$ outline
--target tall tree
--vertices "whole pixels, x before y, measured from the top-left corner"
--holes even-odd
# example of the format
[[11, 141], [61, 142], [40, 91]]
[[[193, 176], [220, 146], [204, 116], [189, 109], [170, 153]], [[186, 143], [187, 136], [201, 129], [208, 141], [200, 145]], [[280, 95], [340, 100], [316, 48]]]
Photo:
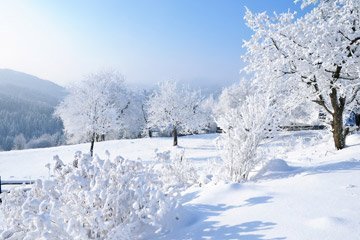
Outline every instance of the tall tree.
[[296, 18], [296, 14], [288, 12], [270, 17], [265, 13], [254, 14], [247, 10], [245, 18], [248, 25], [254, 32], [250, 40], [245, 42], [246, 52], [243, 59], [248, 63], [246, 70], [264, 81], [277, 81], [290, 87], [290, 92], [303, 95], [322, 107], [329, 117], [331, 128], [336, 149], [341, 149], [345, 147], [345, 140], [349, 130], [344, 125], [344, 114], [353, 109], [355, 105], [359, 103], [360, 77], [360, 0], [333, 0], [329, 1], [303, 0], [303, 7], [313, 3], [316, 4], [312, 10], [300, 18]]
[[73, 85], [69, 89], [69, 94], [60, 104], [55, 111], [55, 115], [59, 116], [63, 120], [65, 131], [72, 142], [87, 141], [91, 142], [90, 152], [91, 156], [93, 155], [94, 143], [97, 141], [104, 140], [106, 135], [118, 130], [121, 126], [120, 124], [125, 111], [129, 108], [130, 102], [128, 91], [125, 85], [123, 76], [118, 73], [111, 71], [106, 71], [88, 75], [86, 79]]
[[148, 119], [148, 127], [172, 132], [174, 146], [178, 145], [178, 132], [188, 133], [195, 132], [205, 127], [208, 121], [206, 120], [207, 116], [203, 112], [200, 106], [202, 101], [201, 94], [197, 91], [192, 90], [185, 86], [180, 86], [175, 82], [166, 81], [159, 84], [159, 87], [149, 99], [147, 103]]

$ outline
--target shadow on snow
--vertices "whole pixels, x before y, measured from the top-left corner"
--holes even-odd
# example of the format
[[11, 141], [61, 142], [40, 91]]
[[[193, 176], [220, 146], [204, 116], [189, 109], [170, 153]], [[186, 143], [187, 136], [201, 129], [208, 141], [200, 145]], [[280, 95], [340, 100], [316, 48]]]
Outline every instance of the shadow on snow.
[[[219, 222], [214, 220], [208, 220], [218, 216], [229, 210], [244, 207], [250, 207], [255, 205], [271, 203], [272, 197], [268, 196], [251, 197], [243, 202], [245, 203], [238, 206], [219, 204], [215, 205], [203, 204], [185, 205], [186, 213], [181, 224], [180, 224], [183, 231], [163, 236], [158, 239], [165, 239], [169, 240], [182, 239], [192, 240], [203, 239], [210, 239], [233, 240], [237, 239], [254, 240], [285, 240], [286, 237], [267, 238], [265, 234], [256, 233], [259, 231], [266, 231], [274, 228], [277, 224], [272, 222], [267, 222], [258, 220], [250, 221], [235, 225], [219, 225]], [[184, 196], [188, 200], [193, 199], [197, 197], [198, 191]]]

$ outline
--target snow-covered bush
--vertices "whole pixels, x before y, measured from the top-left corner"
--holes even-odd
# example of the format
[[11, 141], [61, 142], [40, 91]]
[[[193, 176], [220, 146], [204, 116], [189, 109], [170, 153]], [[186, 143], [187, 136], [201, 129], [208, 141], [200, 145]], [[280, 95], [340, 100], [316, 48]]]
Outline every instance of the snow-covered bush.
[[46, 134], [44, 134], [39, 137], [35, 137], [31, 139], [26, 143], [25, 148], [31, 149], [34, 148], [43, 148], [61, 145], [62, 144], [64, 144], [64, 137], [63, 135], [59, 133], [56, 133], [52, 135]]
[[[3, 213], [5, 226], [1, 235], [2, 239], [128, 239], [141, 238], [146, 229], [154, 232], [163, 230], [164, 219], [169, 220], [169, 215], [177, 206], [177, 193], [171, 188], [167, 188], [161, 178], [149, 167], [145, 166], [139, 162], [126, 160], [121, 157], [117, 157], [113, 160], [108, 159], [102, 160], [97, 157], [93, 158], [87, 155], [83, 155], [77, 152], [73, 163], [65, 166], [58, 157], [54, 158], [56, 162], [54, 169], [54, 179], [48, 180], [38, 180], [27, 193], [20, 189], [15, 189], [3, 195], [1, 209]], [[175, 220], [175, 215], [171, 213]]]
[[[247, 180], [250, 172], [259, 163], [261, 159], [258, 155], [259, 151], [258, 148], [262, 140], [267, 136], [271, 135], [275, 132], [280, 115], [277, 114], [276, 106], [277, 106], [269, 92], [263, 92], [255, 88], [251, 88], [246, 84], [242, 84], [237, 87], [249, 88], [243, 90], [247, 95], [238, 96], [239, 100], [223, 101], [223, 105], [224, 112], [218, 116], [217, 120], [218, 124], [223, 131], [218, 140], [218, 144], [223, 153], [222, 156], [224, 163], [224, 171], [221, 173], [226, 176], [229, 180], [238, 182], [243, 180]], [[230, 95], [231, 98], [236, 98], [236, 96]], [[229, 104], [235, 102], [237, 104]], [[226, 93], [223, 97], [225, 98]]]
[[154, 169], [159, 175], [164, 183], [169, 188], [181, 189], [197, 183], [199, 178], [196, 170], [188, 159], [185, 158], [185, 154], [184, 150], [179, 151], [173, 158], [170, 151], [160, 152], [156, 149], [155, 151], [157, 163], [155, 164]]

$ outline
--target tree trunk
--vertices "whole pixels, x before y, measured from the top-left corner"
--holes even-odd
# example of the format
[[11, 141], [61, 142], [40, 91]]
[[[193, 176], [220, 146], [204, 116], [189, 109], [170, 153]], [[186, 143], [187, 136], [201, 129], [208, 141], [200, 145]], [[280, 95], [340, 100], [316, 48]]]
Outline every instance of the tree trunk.
[[329, 96], [330, 96], [331, 102], [333, 109], [332, 117], [333, 117], [331, 124], [332, 128], [333, 137], [335, 145], [335, 148], [338, 150], [345, 148], [345, 141], [346, 137], [349, 132], [349, 128], [344, 128], [343, 121], [343, 114], [345, 106], [346, 101], [346, 97], [339, 97], [339, 99], [337, 95], [337, 91], [334, 87]]
[[94, 133], [91, 139], [90, 153], [91, 157], [93, 156], [94, 142], [95, 142], [96, 134]]
[[338, 112], [334, 112], [333, 119], [332, 124], [331, 122], [332, 128], [332, 132], [335, 145], [335, 148], [338, 150], [343, 149], [345, 146], [346, 131], [344, 130], [343, 123], [343, 118], [342, 113]]
[[148, 129], [148, 135], [151, 139], [152, 136], [152, 132], [151, 129]]
[[176, 127], [174, 127], [173, 130], [172, 134], [173, 136], [173, 146], [177, 146], [178, 144], [178, 135]]
[[338, 90], [336, 86], [335, 87], [335, 82], [340, 78], [340, 74], [343, 66], [337, 66], [335, 70], [332, 75], [333, 80], [330, 81], [331, 87], [331, 91], [329, 95], [331, 105], [333, 110], [326, 105], [324, 98], [320, 90], [315, 77], [310, 83], [314, 86], [315, 90], [318, 94], [318, 100], [314, 101], [325, 109], [332, 117], [331, 125], [332, 131], [335, 147], [338, 150], [345, 148], [345, 143], [346, 137], [349, 132], [349, 128], [347, 127], [344, 128], [343, 119], [343, 115], [346, 103], [346, 96], [338, 96]]

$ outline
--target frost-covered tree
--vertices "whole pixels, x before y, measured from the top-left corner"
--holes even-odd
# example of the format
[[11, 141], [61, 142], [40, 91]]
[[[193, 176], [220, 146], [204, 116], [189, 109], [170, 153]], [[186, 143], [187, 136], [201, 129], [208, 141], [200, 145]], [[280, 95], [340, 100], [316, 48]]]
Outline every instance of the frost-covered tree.
[[265, 13], [254, 14], [247, 10], [245, 18], [249, 27], [254, 31], [253, 37], [243, 45], [248, 49], [243, 59], [248, 63], [246, 70], [264, 82], [275, 81], [280, 81], [289, 88], [289, 94], [301, 94], [320, 106], [329, 116], [336, 149], [341, 149], [345, 147], [345, 140], [349, 131], [344, 126], [343, 119], [344, 113], [351, 110], [359, 103], [360, 79], [360, 0], [319, 0], [303, 0], [303, 7], [315, 3], [313, 9], [300, 18], [296, 19], [296, 14], [288, 12], [270, 17]]
[[127, 89], [125, 85], [123, 76], [115, 72], [110, 71], [106, 71], [88, 75], [86, 79], [70, 87], [68, 96], [64, 100], [56, 109], [55, 114], [61, 118], [64, 124], [65, 131], [69, 136], [71, 141], [75, 142], [84, 141], [91, 141], [90, 152], [92, 156], [95, 141], [104, 140], [106, 135], [118, 131], [121, 126], [124, 115], [130, 104], [130, 97]]
[[17, 150], [21, 150], [25, 148], [26, 146], [26, 140], [23, 134], [18, 134], [20, 135], [15, 136], [13, 145], [13, 149]]
[[241, 79], [241, 84], [237, 83], [223, 89], [223, 90], [220, 95], [219, 94], [218, 100], [214, 107], [214, 111], [215, 117], [216, 118], [225, 114], [231, 109], [233, 109], [237, 108], [246, 97], [248, 94], [250, 81], [242, 80]]
[[210, 95], [205, 98], [202, 102], [200, 106], [200, 108], [204, 115], [207, 122], [206, 123], [206, 132], [208, 133], [212, 133], [216, 132], [217, 128], [217, 125], [215, 120], [216, 108], [215, 108], [217, 101], [211, 93]]
[[[144, 102], [143, 96], [141, 93], [128, 89], [126, 93], [126, 99], [128, 99], [128, 106], [121, 105], [117, 106], [118, 112], [118, 116], [119, 126], [114, 133], [114, 138], [136, 138], [140, 137], [145, 126], [145, 121], [143, 117], [142, 106]], [[121, 101], [118, 102], [121, 103]]]
[[200, 106], [203, 99], [199, 91], [195, 91], [185, 86], [180, 86], [175, 82], [166, 81], [159, 84], [159, 87], [149, 99], [147, 103], [148, 121], [148, 127], [153, 128], [158, 128], [165, 131], [171, 131], [173, 138], [173, 144], [175, 147], [178, 143], [177, 137], [179, 132], [186, 133], [191, 133], [200, 130], [206, 126], [208, 116], [202, 111]]
[[151, 93], [145, 90], [144, 90], [141, 95], [143, 100], [141, 106], [142, 114], [142, 118], [144, 122], [144, 126], [143, 133], [146, 135], [144, 136], [152, 137], [152, 130], [149, 124], [149, 119], [148, 114], [149, 114], [147, 110], [147, 101], [148, 103], [150, 96], [151, 98]]

